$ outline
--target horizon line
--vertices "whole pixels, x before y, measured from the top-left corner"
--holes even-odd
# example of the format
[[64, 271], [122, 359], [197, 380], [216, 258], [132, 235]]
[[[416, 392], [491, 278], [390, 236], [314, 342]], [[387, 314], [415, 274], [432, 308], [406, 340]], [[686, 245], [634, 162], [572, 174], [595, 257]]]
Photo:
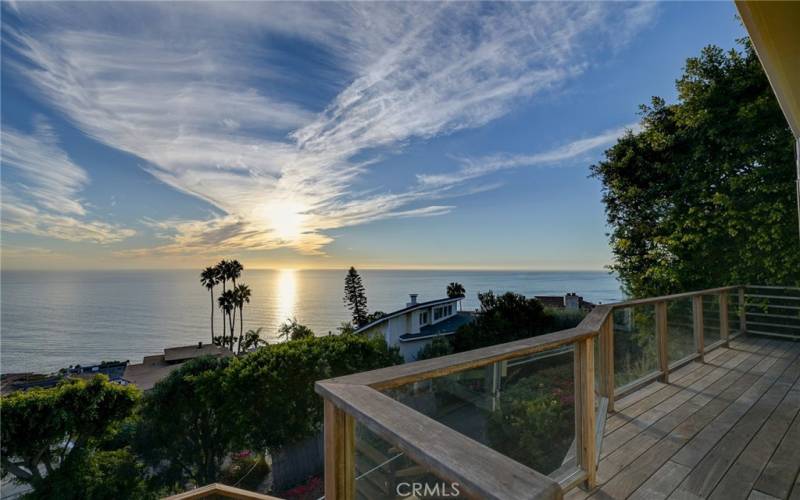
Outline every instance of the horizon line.
[[[373, 271], [443, 271], [466, 272], [591, 272], [602, 272], [613, 274], [608, 268], [539, 268], [515, 267], [450, 267], [414, 266], [353, 266], [356, 270]], [[178, 271], [187, 271], [202, 270], [202, 267], [152, 267], [130, 268], [123, 267], [117, 268], [108, 267], [96, 268], [32, 268], [16, 267], [8, 268], [0, 265], [0, 271], [31, 272], [47, 272], [51, 271], [66, 272], [111, 271], [163, 271], [167, 270]], [[268, 271], [345, 271], [351, 267], [346, 265], [341, 267], [311, 267], [293, 266], [271, 267], [257, 266], [245, 267], [245, 271], [249, 270]]]

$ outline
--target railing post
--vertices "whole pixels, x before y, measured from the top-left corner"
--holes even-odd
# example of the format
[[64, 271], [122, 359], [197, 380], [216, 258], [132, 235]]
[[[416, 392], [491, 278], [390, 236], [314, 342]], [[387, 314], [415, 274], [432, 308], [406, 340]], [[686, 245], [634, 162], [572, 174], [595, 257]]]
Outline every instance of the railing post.
[[587, 474], [585, 486], [589, 490], [596, 485], [597, 456], [596, 451], [596, 424], [594, 374], [594, 337], [590, 337], [575, 343], [575, 380], [576, 392], [575, 396], [576, 434], [576, 447], [578, 464]]
[[745, 287], [739, 287], [739, 310], [740, 330], [740, 334], [746, 334], [747, 330], [746, 321], [746, 306]]
[[325, 455], [324, 459], [325, 475], [324, 484], [326, 500], [351, 500], [355, 498], [355, 428], [354, 418], [338, 408], [331, 401], [324, 399], [324, 435]]
[[704, 362], [704, 345], [703, 296], [701, 295], [695, 295], [692, 297], [693, 315], [693, 330], [696, 349], [700, 357], [701, 362]]
[[614, 371], [614, 343], [613, 320], [613, 309], [609, 314], [608, 318], [602, 324], [598, 337], [599, 345], [599, 357], [598, 361], [600, 378], [599, 383], [599, 389], [600, 395], [608, 399], [607, 411], [610, 413], [614, 411], [614, 394], [615, 390]]
[[728, 291], [721, 291], [719, 297], [720, 325], [720, 330], [721, 338], [724, 342], [723, 344], [725, 347], [729, 347], [729, 339], [730, 335], [729, 318]]
[[669, 367], [668, 344], [667, 308], [667, 303], [663, 301], [655, 304], [656, 334], [658, 350], [658, 356], [659, 368], [661, 372], [661, 381], [665, 383], [669, 382]]

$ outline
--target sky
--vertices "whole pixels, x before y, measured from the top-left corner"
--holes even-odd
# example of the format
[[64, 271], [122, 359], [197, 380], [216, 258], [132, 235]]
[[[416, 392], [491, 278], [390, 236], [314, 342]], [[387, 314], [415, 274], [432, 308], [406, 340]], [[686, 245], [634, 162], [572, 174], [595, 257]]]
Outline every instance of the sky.
[[2, 173], [0, 249], [3, 269], [120, 269], [201, 267], [232, 256], [251, 268], [416, 268], [577, 270], [602, 269], [612, 261], [599, 182], [588, 170], [625, 130], [637, 130], [639, 106], [657, 95], [675, 101], [674, 83], [687, 59], [709, 43], [732, 49], [744, 34], [732, 2], [355, 3], [3, 2], [2, 7]]

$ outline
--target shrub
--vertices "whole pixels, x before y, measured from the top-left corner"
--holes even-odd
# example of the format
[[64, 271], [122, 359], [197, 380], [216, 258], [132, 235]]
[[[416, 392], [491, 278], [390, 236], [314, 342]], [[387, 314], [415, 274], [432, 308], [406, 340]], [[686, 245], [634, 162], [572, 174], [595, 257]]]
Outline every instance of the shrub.
[[243, 443], [251, 449], [277, 448], [310, 436], [321, 428], [322, 414], [322, 401], [313, 388], [316, 381], [401, 363], [402, 359], [396, 349], [388, 349], [383, 339], [371, 339], [360, 336], [345, 335], [308, 338], [264, 347], [247, 356], [233, 360], [227, 369], [224, 381], [229, 421], [241, 431]]
[[546, 368], [533, 375], [517, 380], [501, 394], [498, 409], [489, 415], [487, 430], [490, 446], [504, 454], [546, 475], [559, 467], [571, 444], [574, 434], [574, 397], [569, 370], [562, 367]]
[[[39, 388], [13, 393], [0, 399], [1, 462], [3, 475], [12, 474], [18, 482], [30, 484], [36, 494], [42, 491], [52, 491], [52, 482], [65, 474], [55, 474], [61, 467], [78, 463], [92, 463], [92, 455], [114, 426], [131, 415], [139, 397], [138, 391], [132, 387], [125, 387], [110, 383], [105, 375], [98, 375], [89, 380], [67, 380], [55, 387], [44, 389]], [[47, 476], [41, 473], [42, 468], [47, 471]]]
[[434, 358], [454, 353], [454, 349], [450, 339], [446, 337], [437, 337], [424, 347], [417, 353], [416, 360], [422, 360]]
[[530, 337], [547, 332], [552, 331], [552, 318], [547, 314], [539, 301], [535, 299], [529, 299], [520, 294], [508, 292], [498, 296], [491, 291], [478, 294], [481, 305], [479, 314], [474, 322], [461, 326], [452, 340], [455, 352], [458, 352]]

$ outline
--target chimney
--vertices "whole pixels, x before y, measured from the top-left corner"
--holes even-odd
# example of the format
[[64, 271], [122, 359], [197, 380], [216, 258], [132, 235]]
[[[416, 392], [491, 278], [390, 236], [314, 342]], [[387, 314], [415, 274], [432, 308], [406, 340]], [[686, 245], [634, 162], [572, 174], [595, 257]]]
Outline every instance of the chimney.
[[567, 309], [580, 309], [580, 303], [581, 297], [577, 296], [577, 294], [573, 292], [574, 293], [567, 293], [564, 297], [564, 307]]
[[417, 300], [418, 294], [409, 294], [410, 300], [410, 301], [411, 302], [407, 303], [407, 307], [410, 307], [417, 304]]

